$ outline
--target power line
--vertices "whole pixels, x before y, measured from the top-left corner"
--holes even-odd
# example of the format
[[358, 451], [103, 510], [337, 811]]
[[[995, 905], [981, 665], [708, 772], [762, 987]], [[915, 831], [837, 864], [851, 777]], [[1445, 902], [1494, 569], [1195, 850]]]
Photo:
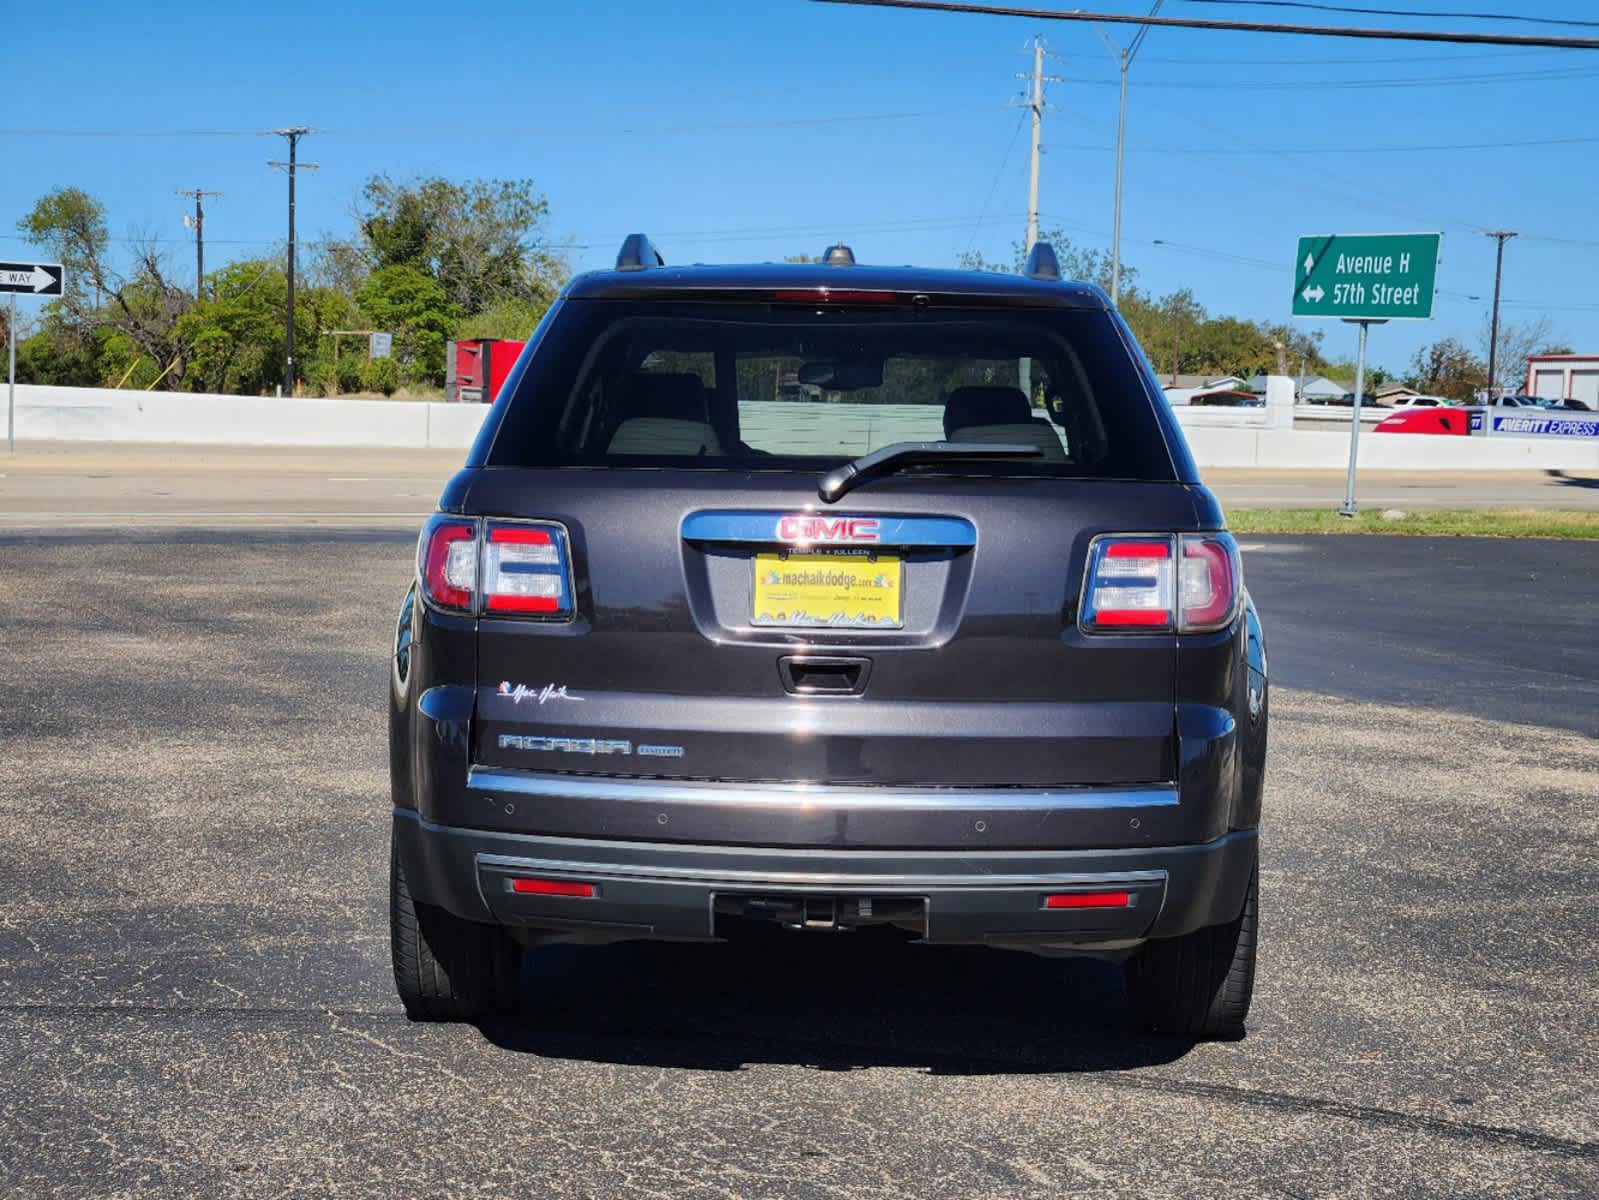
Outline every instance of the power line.
[[[1497, 149], [1519, 149], [1535, 147], [1599, 143], [1599, 135], [1492, 142], [1350, 147], [1287, 148], [1194, 147], [1190, 146], [1130, 147], [1129, 152], [1152, 154], [1168, 154], [1185, 153], [1208, 156], [1254, 156], [1271, 157], [1288, 156], [1313, 157], [1326, 155], [1408, 153]], [[1051, 143], [1048, 148], [1090, 152], [1113, 152], [1114, 145]]]
[[[318, 137], [411, 137], [578, 138], [632, 134], [659, 134], [818, 126], [864, 122], [905, 120], [992, 111], [998, 106], [986, 104], [923, 110], [852, 114], [823, 117], [787, 118], [745, 121], [681, 123], [676, 124], [567, 127], [500, 127], [482, 126], [425, 128], [421, 127], [317, 128]], [[36, 128], [0, 129], [0, 137], [94, 137], [117, 138], [268, 136], [276, 131], [242, 130], [139, 130]]]
[[1399, 16], [1414, 16], [1447, 19], [1490, 20], [1561, 26], [1599, 28], [1599, 22], [1501, 13], [1402, 9], [1338, 5], [1307, 0], [1186, 0], [1190, 3], [1221, 4], [1244, 6], [1300, 9], [1364, 15]]
[[1011, 137], [1007, 143], [1005, 151], [991, 183], [977, 219], [973, 224], [966, 248], [966, 252], [970, 252], [978, 231], [982, 224], [1019, 136], [1026, 113], [1019, 113]]
[[[1142, 82], [1140, 88], [1192, 91], [1222, 90], [1265, 91], [1329, 90], [1368, 90], [1478, 86], [1501, 83], [1595, 78], [1595, 70], [1579, 68], [1550, 68], [1531, 71], [1483, 73], [1469, 76], [1451, 75], [1406, 76], [1384, 79], [1241, 80], [1236, 81], [1184, 80], [1179, 81], [1161, 80]], [[1089, 77], [1075, 77], [1073, 83], [1115, 87], [1117, 80]]]
[[1218, 31], [1300, 35], [1360, 39], [1585, 49], [1599, 49], [1599, 39], [1454, 31], [1400, 30], [1369, 27], [1304, 25], [1270, 22], [1163, 17], [1080, 11], [1066, 11], [1007, 5], [970, 3], [953, 0], [812, 0], [819, 3], [1015, 17], [1031, 19], [1145, 25]]

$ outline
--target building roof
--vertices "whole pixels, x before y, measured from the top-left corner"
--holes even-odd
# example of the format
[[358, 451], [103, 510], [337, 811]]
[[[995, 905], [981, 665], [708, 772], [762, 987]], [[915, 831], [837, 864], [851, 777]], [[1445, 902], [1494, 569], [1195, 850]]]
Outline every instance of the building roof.
[[1372, 394], [1379, 399], [1402, 394], [1417, 396], [1422, 394], [1417, 390], [1397, 381], [1390, 381], [1379, 385]]
[[1170, 373], [1159, 373], [1159, 378], [1164, 389], [1176, 388], [1183, 389], [1206, 388], [1234, 382], [1240, 383], [1244, 382], [1236, 375], [1217, 375], [1177, 374], [1175, 384]]

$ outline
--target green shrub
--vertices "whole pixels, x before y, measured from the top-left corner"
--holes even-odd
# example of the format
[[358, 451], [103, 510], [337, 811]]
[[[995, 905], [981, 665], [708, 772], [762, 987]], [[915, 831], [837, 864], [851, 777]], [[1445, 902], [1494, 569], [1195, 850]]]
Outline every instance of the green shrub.
[[360, 368], [359, 379], [362, 390], [378, 392], [385, 396], [392, 396], [399, 386], [399, 374], [396, 364], [392, 358], [373, 359]]

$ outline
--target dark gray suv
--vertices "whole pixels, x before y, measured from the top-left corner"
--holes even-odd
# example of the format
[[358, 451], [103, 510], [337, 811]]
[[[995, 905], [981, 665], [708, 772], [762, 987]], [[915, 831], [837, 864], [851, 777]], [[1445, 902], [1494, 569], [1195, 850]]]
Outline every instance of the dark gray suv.
[[393, 965], [399, 993], [412, 1018], [486, 1020], [513, 1015], [525, 949], [552, 941], [721, 940], [756, 922], [807, 930], [883, 928], [920, 941], [1121, 958], [1139, 1024], [1192, 1037], [1237, 1035], [1249, 1006], [1255, 957], [1257, 850], [1267, 723], [1266, 654], [1235, 544], [1126, 325], [1096, 287], [1061, 281], [1050, 247], [1037, 246], [1022, 276], [859, 266], [841, 245], [821, 264], [667, 268], [645, 238], [632, 236], [613, 270], [574, 278], [531, 339], [419, 541], [416, 578], [396, 624], [391, 707]]

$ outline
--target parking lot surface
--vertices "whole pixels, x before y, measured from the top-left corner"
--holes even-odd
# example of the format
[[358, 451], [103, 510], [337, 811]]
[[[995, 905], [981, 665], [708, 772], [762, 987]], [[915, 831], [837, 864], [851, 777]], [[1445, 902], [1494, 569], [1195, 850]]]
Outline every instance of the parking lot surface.
[[1251, 538], [1245, 572], [1267, 623], [1275, 688], [1262, 873], [1262, 950], [1254, 1016], [1242, 1042], [1197, 1045], [1127, 1033], [1118, 973], [1103, 964], [915, 947], [858, 936], [777, 937], [751, 945], [556, 949], [529, 956], [523, 1024], [478, 1029], [407, 1024], [388, 979], [385, 694], [390, 625], [411, 568], [411, 532], [316, 529], [13, 529], [0, 534], [0, 605], [6, 633], [0, 735], [0, 1196], [1061, 1197], [1592, 1197], [1599, 1194], [1599, 880], [1599, 664], [1592, 635], [1599, 543]]

